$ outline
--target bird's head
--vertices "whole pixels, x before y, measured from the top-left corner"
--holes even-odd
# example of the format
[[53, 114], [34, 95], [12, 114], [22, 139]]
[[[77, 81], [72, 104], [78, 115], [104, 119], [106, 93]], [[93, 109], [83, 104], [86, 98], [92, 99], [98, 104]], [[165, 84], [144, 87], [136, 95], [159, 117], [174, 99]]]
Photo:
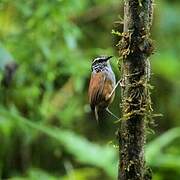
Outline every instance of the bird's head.
[[92, 70], [98, 68], [99, 67], [103, 67], [108, 66], [109, 62], [109, 60], [114, 56], [108, 56], [103, 55], [96, 57], [92, 62]]

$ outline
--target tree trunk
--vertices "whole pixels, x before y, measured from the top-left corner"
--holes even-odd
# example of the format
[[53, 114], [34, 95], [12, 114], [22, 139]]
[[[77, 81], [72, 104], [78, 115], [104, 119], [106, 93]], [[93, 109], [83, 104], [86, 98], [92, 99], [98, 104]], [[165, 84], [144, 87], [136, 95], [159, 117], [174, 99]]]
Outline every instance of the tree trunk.
[[148, 83], [150, 76], [150, 64], [148, 58], [152, 53], [153, 49], [152, 42], [149, 38], [149, 32], [152, 20], [152, 0], [124, 0], [124, 31], [122, 34], [122, 39], [119, 43], [119, 47], [120, 55], [123, 57], [121, 70], [122, 76], [121, 84], [122, 86], [121, 90], [122, 96], [122, 115], [123, 113], [122, 121], [120, 129], [119, 142], [119, 148], [120, 160], [119, 165], [118, 180], [135, 180], [152, 179], [147, 176], [144, 155], [144, 147], [146, 139], [145, 134], [145, 123], [147, 118], [151, 112], [151, 104], [150, 100], [148, 87]]

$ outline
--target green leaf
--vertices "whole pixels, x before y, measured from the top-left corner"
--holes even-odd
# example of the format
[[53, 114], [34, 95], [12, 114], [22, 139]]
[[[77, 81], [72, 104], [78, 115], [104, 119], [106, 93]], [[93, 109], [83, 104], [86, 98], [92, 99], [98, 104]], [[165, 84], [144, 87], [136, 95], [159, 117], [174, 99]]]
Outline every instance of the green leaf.
[[68, 152], [74, 156], [79, 162], [87, 164], [96, 166], [103, 169], [110, 176], [114, 178], [116, 174], [117, 158], [118, 160], [116, 152], [115, 154], [115, 149], [106, 145], [101, 146], [88, 141], [84, 138], [74, 133], [74, 132], [58, 128], [53, 127], [49, 127], [42, 124], [35, 123], [30, 120], [26, 119], [22, 117], [17, 114], [11, 114], [11, 113], [4, 110], [0, 109], [0, 115], [4, 115], [3, 116], [14, 120], [15, 121], [19, 121], [20, 125], [22, 123], [36, 130], [44, 133], [50, 137], [55, 139], [61, 143], [67, 151]]

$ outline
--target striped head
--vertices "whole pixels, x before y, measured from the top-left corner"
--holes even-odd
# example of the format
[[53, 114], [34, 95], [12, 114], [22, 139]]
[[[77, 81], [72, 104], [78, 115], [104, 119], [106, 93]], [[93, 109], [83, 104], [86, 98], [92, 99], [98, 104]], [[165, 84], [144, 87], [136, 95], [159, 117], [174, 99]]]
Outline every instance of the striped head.
[[92, 67], [91, 65], [92, 71], [96, 71], [97, 72], [101, 71], [107, 67], [110, 66], [109, 60], [114, 56], [106, 56], [103, 55], [99, 56], [92, 61]]

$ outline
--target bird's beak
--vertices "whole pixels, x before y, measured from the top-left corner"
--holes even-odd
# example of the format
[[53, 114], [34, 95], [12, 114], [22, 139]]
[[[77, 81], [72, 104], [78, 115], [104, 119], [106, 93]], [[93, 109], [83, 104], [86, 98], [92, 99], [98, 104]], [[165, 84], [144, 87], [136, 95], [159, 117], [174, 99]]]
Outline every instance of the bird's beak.
[[107, 60], [109, 60], [114, 56], [111, 56], [107, 57], [106, 61]]

